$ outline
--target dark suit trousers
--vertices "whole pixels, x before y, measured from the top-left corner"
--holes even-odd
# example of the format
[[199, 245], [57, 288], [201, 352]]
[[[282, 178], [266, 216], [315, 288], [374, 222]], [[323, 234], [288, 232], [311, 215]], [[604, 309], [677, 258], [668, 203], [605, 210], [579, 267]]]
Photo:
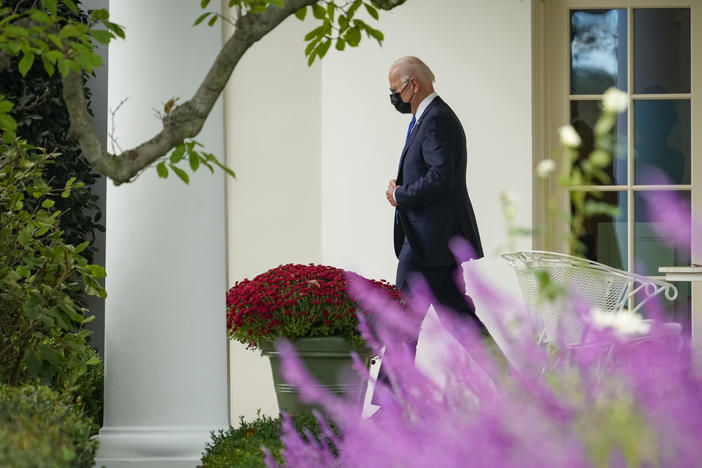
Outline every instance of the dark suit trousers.
[[[409, 277], [414, 273], [420, 274], [428, 284], [436, 300], [443, 306], [449, 308], [459, 315], [468, 317], [475, 325], [480, 333], [486, 337], [490, 336], [488, 330], [475, 314], [475, 307], [469, 296], [465, 295], [465, 290], [462, 272], [458, 275], [456, 274], [461, 268], [456, 264], [434, 267], [425, 267], [418, 265], [406, 238], [399, 255], [399, 262], [396, 277], [396, 285], [399, 290], [406, 295], [410, 295]], [[389, 380], [381, 365], [376, 381], [388, 384]], [[417, 330], [417, 334], [409, 348], [416, 353], [419, 330]], [[454, 334], [455, 338], [461, 343], [465, 338]], [[374, 405], [380, 403], [374, 396], [371, 401]], [[386, 349], [385, 353], [392, 353], [392, 349]], [[437, 310], [440, 319], [442, 314]]]
[[406, 239], [400, 252], [396, 280], [396, 286], [404, 294], [410, 294], [409, 277], [414, 273], [420, 274], [428, 284], [434, 297], [439, 304], [462, 316], [468, 317], [475, 325], [480, 333], [485, 336], [489, 336], [487, 329], [476, 315], [474, 305], [470, 297], [465, 294], [465, 287], [461, 267], [455, 263], [449, 265], [434, 267], [424, 267], [416, 263], [411, 247]]

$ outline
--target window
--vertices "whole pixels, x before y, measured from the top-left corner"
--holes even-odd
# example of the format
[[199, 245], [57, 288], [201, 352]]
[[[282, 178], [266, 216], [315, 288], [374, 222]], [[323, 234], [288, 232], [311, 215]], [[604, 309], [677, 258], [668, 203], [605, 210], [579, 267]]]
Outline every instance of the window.
[[[588, 258], [623, 270], [664, 279], [657, 269], [662, 266], [689, 266], [702, 261], [699, 253], [702, 231], [681, 232], [680, 226], [693, 226], [691, 219], [696, 207], [702, 207], [702, 165], [695, 163], [702, 155], [694, 135], [699, 134], [702, 111], [693, 98], [695, 92], [702, 92], [695, 70], [700, 68], [700, 52], [693, 47], [693, 31], [702, 31], [699, 18], [702, 2], [698, 0], [677, 3], [674, 8], [666, 7], [665, 2], [635, 1], [607, 2], [610, 8], [602, 9], [602, 4], [586, 0], [544, 2], [537, 20], [535, 45], [542, 44], [535, 63], [535, 79], [542, 69], [544, 78], [536, 87], [537, 124], [545, 127], [534, 135], [545, 140], [535, 146], [535, 161], [552, 155], [557, 147], [556, 128], [570, 122], [583, 140], [577, 159], [587, 158], [593, 148], [593, 129], [600, 112], [600, 103], [605, 90], [613, 86], [627, 93], [629, 104], [627, 111], [619, 115], [612, 131], [611, 163], [604, 169], [605, 181], [569, 188], [586, 194], [586, 198], [617, 206], [616, 214], [587, 217], [580, 241]], [[535, 190], [535, 226], [547, 224], [550, 231], [567, 234], [569, 228], [560, 216], [547, 216], [538, 205], [543, 205], [547, 197], [555, 196], [559, 201], [557, 209], [568, 212], [569, 193], [553, 184], [544, 191]], [[678, 282], [679, 299], [667, 306], [672, 318], [688, 326], [691, 320], [692, 288], [690, 282]], [[671, 199], [683, 207], [675, 227], [661, 221], [654, 212]], [[567, 251], [566, 235], [547, 246], [544, 239], [534, 240], [537, 248]]]

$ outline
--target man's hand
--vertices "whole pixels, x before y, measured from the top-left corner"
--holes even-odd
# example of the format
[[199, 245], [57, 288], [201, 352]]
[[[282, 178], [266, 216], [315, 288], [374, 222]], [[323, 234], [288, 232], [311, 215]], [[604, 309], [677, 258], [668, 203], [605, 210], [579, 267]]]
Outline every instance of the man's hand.
[[391, 205], [395, 208], [397, 206], [397, 202], [394, 198], [394, 192], [397, 187], [396, 183], [396, 179], [391, 179], [389, 183], [388, 188], [386, 191], [386, 197]]

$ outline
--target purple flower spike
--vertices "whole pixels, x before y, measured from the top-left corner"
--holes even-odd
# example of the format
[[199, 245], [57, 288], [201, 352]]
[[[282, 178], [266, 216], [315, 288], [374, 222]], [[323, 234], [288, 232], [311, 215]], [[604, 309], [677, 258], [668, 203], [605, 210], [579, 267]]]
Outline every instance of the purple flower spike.
[[[349, 281], [350, 293], [361, 309], [359, 324], [364, 335], [372, 338], [376, 347], [384, 344], [393, 351], [383, 359], [390, 383], [377, 383], [376, 396], [383, 406], [378, 414], [361, 420], [357, 405], [320, 392], [301, 366], [289, 346], [281, 346], [286, 376], [300, 386], [301, 394], [325, 407], [325, 414], [332, 414], [342, 433], [337, 437], [323, 422], [321, 440], [306, 440], [296, 433], [287, 419], [283, 426], [284, 465], [291, 468], [326, 467], [364, 468], [385, 467], [433, 468], [438, 467], [535, 468], [548, 467], [585, 468], [596, 466], [661, 466], [677, 468], [700, 466], [699, 442], [702, 438], [702, 377], [694, 371], [690, 342], [661, 321], [660, 305], [652, 303], [649, 317], [654, 317], [648, 334], [625, 336], [586, 320], [590, 311], [579, 302], [577, 289], [571, 290], [571, 311], [583, 320], [582, 342], [572, 345], [559, 338], [547, 346], [539, 345], [531, 335], [518, 331], [508, 339], [514, 354], [521, 356], [516, 366], [498, 366], [482, 338], [461, 317], [434, 305], [442, 326], [424, 323], [421, 338], [431, 344], [433, 352], [427, 355], [429, 369], [440, 373], [441, 379], [416, 366], [407, 343], [417, 332], [426, 312], [423, 308], [434, 302], [428, 288], [421, 279], [412, 279], [412, 302], [421, 306], [410, 312], [360, 282]], [[525, 315], [520, 306], [468, 267], [464, 275], [480, 303], [494, 318], [496, 329], [507, 332], [515, 329], [504, 318]], [[470, 251], [457, 243], [453, 246], [458, 258], [470, 258]], [[325, 441], [332, 441], [336, 448], [333, 452]]]

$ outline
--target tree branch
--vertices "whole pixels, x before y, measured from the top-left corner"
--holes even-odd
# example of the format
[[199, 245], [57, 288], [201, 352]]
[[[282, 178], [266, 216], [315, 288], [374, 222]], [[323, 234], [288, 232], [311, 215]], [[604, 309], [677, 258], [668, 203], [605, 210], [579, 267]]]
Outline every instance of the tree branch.
[[[118, 185], [132, 180], [139, 172], [165, 155], [184, 139], [196, 136], [202, 128], [206, 119], [242, 56], [256, 42], [264, 37], [298, 9], [315, 3], [319, 0], [286, 0], [284, 9], [272, 6], [260, 14], [249, 13], [237, 18], [235, 32], [224, 44], [201, 84], [191, 99], [174, 108], [163, 121], [163, 129], [152, 138], [138, 146], [119, 155], [110, 154], [102, 144], [94, 127], [86, 102], [81, 74], [71, 71], [63, 80], [63, 96], [69, 113], [71, 124], [71, 133], [79, 142], [89, 163], [98, 171], [110, 178]], [[407, 0], [376, 0], [376, 4], [383, 9], [391, 9]]]

